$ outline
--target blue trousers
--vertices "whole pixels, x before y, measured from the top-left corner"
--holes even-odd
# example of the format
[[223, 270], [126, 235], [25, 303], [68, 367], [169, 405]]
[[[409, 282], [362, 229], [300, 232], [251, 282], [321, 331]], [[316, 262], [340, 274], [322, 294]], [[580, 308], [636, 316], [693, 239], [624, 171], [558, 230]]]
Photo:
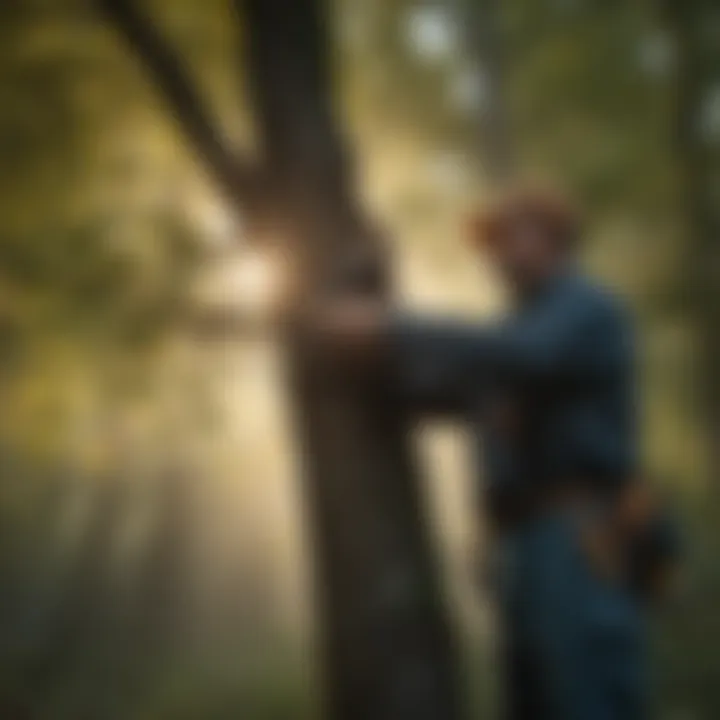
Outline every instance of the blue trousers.
[[645, 669], [642, 612], [635, 599], [619, 585], [604, 577], [591, 564], [583, 548], [580, 538], [582, 519], [559, 512], [539, 519], [503, 537], [499, 544], [499, 594], [504, 642], [506, 717], [510, 720], [639, 720], [645, 717]]

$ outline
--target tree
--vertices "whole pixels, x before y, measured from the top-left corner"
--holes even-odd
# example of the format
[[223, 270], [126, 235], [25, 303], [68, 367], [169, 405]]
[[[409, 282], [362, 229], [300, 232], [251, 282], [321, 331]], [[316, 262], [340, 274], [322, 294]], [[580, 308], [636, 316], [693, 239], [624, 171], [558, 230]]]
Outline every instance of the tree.
[[718, 183], [720, 176], [720, 54], [717, 34], [720, 13], [714, 3], [700, 0], [682, 3], [673, 0], [663, 4], [678, 51], [676, 141], [679, 158], [682, 210], [689, 239], [685, 256], [685, 295], [699, 341], [704, 423], [707, 431], [705, 441], [710, 453], [709, 468], [712, 488], [717, 488], [720, 478], [720, 336], [720, 301], [717, 288], [720, 281], [720, 221]]
[[[454, 718], [459, 712], [451, 634], [443, 609], [409, 442], [409, 420], [381, 380], [361, 387], [333, 373], [320, 372], [301, 342], [290, 342], [292, 386], [303, 458], [317, 568], [318, 601], [324, 626], [323, 646], [330, 716], [348, 720], [364, 718]], [[236, 5], [245, 27], [244, 48], [259, 136], [260, 169], [237, 159], [224, 145], [177, 60], [148, 20], [128, 1], [102, 0], [101, 5], [144, 62], [202, 161], [232, 204], [250, 217], [255, 227], [270, 227], [281, 236], [306, 293], [321, 297], [342, 290], [387, 294], [386, 274], [369, 221], [355, 199], [350, 161], [332, 110], [328, 41], [322, 4], [316, 0], [238, 0]]]
[[509, 118], [506, 100], [507, 86], [505, 62], [506, 56], [506, 46], [503, 34], [503, 17], [499, 0], [455, 0], [457, 8], [457, 20], [464, 29], [465, 50], [472, 62], [472, 70], [480, 97], [477, 109], [477, 153], [480, 168], [491, 182], [498, 183], [506, 182], [515, 170], [514, 147], [510, 136], [512, 124]]

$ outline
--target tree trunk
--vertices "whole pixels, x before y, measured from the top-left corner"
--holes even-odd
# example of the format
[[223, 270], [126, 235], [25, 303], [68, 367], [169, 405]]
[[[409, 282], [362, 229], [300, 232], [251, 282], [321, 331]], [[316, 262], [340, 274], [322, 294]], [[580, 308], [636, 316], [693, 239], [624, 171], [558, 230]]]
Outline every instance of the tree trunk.
[[[459, 714], [454, 654], [420, 495], [419, 479], [412, 462], [408, 422], [388, 387], [376, 379], [362, 384], [328, 374], [313, 364], [312, 358], [298, 350], [294, 353], [293, 382], [315, 556], [316, 582], [329, 716], [341, 720], [451, 720]], [[269, 180], [274, 229], [283, 235], [308, 292], [318, 295], [361, 280], [363, 292], [385, 293], [384, 273], [373, 256], [372, 235], [354, 198], [349, 163], [333, 115], [325, 16], [318, 0], [239, 0], [246, 31], [246, 59], [261, 151]], [[357, 265], [360, 256], [371, 264]]]
[[516, 168], [511, 126], [507, 110], [505, 94], [506, 57], [503, 33], [502, 3], [498, 0], [453, 0], [458, 22], [463, 31], [462, 36], [466, 54], [477, 82], [481, 87], [482, 98], [478, 109], [476, 155], [480, 170], [491, 183], [501, 186], [510, 181]]
[[720, 177], [720, 145], [717, 140], [719, 129], [706, 126], [709, 105], [720, 81], [720, 49], [712, 30], [720, 21], [720, 10], [712, 0], [668, 0], [665, 4], [678, 52], [677, 93], [677, 136], [686, 227], [690, 236], [687, 247], [685, 272], [688, 308], [699, 339], [700, 365], [698, 396], [702, 398], [702, 408], [706, 430], [706, 443], [709, 453], [708, 476], [713, 490], [720, 488], [720, 347], [720, 220], [718, 188]]

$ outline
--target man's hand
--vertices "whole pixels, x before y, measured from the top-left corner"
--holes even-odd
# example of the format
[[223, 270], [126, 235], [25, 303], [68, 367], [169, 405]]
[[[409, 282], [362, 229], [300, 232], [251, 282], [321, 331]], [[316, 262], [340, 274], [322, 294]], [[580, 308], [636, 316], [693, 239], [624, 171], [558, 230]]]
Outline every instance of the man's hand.
[[388, 346], [389, 314], [386, 303], [365, 298], [354, 298], [348, 297], [325, 301], [313, 307], [304, 315], [303, 323], [306, 336], [321, 355], [348, 366], [362, 368], [372, 365], [382, 358]]

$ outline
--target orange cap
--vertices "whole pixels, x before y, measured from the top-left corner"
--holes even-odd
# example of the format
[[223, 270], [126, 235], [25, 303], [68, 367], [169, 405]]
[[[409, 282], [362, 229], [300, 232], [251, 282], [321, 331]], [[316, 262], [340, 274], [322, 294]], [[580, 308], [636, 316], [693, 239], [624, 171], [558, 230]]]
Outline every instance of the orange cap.
[[521, 186], [504, 194], [470, 217], [470, 236], [473, 242], [488, 247], [495, 246], [506, 238], [510, 226], [519, 220], [536, 224], [547, 231], [550, 236], [568, 248], [576, 243], [580, 234], [580, 217], [575, 205], [566, 195], [557, 190], [536, 186]]

